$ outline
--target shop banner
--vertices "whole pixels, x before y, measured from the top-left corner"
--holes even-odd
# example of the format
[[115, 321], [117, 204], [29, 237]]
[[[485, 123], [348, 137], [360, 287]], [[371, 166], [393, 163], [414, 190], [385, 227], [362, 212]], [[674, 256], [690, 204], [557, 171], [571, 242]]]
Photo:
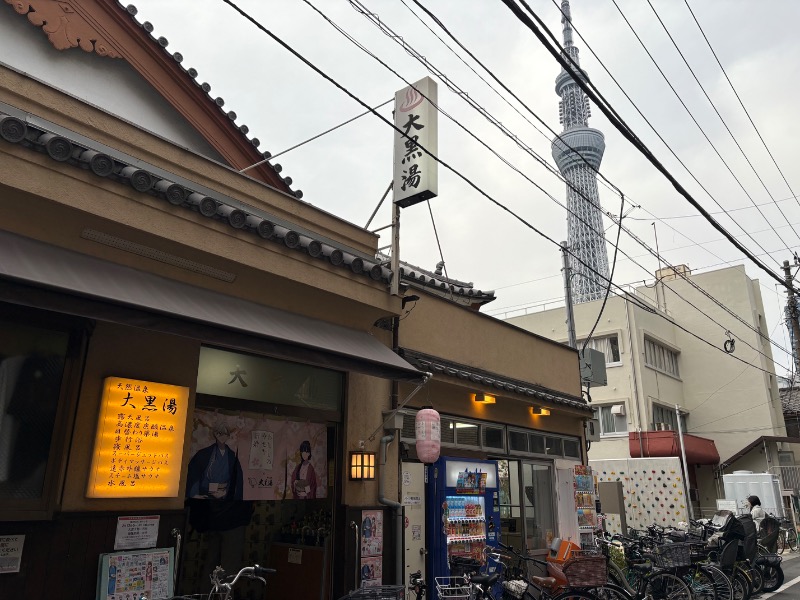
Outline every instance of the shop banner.
[[[326, 497], [328, 484], [327, 461], [327, 427], [323, 424], [276, 419], [254, 413], [227, 414], [217, 411], [195, 410], [194, 416], [191, 453], [186, 490], [187, 497], [194, 498], [255, 500], [310, 499]], [[241, 490], [230, 496], [231, 487], [237, 487], [236, 473], [241, 473]]]

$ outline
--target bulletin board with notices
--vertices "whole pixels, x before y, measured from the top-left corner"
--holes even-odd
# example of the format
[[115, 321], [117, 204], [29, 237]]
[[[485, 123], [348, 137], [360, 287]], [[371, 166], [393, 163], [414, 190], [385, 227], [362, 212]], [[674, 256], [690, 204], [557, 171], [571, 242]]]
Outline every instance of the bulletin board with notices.
[[96, 600], [139, 600], [143, 598], [150, 600], [166, 600], [173, 596], [174, 566], [174, 548], [169, 548], [153, 549], [101, 554], [99, 560], [98, 584]]

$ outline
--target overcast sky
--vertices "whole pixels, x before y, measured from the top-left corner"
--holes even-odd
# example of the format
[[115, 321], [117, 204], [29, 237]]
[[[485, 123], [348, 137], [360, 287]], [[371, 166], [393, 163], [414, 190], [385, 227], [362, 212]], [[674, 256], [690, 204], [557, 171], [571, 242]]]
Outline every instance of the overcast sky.
[[[709, 212], [731, 211], [717, 219], [748, 248], [777, 273], [800, 243], [800, 204], [789, 189], [800, 192], [800, 175], [794, 164], [800, 127], [797, 117], [800, 3], [794, 0], [689, 0], [689, 5], [788, 181], [787, 186], [758, 138], [682, 0], [650, 0], [766, 186], [762, 186], [676, 51], [646, 0], [615, 0], [694, 116], [742, 184], [744, 192], [651, 62], [612, 0], [572, 0], [572, 11], [581, 63], [600, 90], [641, 139]], [[148, 21], [200, 76], [261, 142], [260, 149], [275, 154], [365, 111], [220, 0], [136, 0], [140, 20]], [[483, 310], [490, 314], [511, 316], [564, 301], [559, 249], [491, 203], [450, 172], [440, 168], [439, 197], [430, 201], [449, 276], [495, 291], [498, 298]], [[607, 146], [601, 170], [630, 199], [624, 224], [653, 247], [655, 221], [660, 252], [670, 262], [701, 271], [744, 263], [750, 276], [759, 279], [771, 337], [784, 348], [789, 343], [778, 313], [785, 298], [773, 279], [753, 265], [705, 221], [593, 106], [590, 125], [604, 132]], [[367, 116], [276, 159], [309, 203], [363, 227], [392, 178], [392, 130], [375, 116]], [[500, 0], [420, 0], [431, 12], [549, 126], [560, 132], [554, 81], [561, 68]], [[407, 84], [351, 43], [302, 0], [239, 0], [238, 5], [323, 71], [371, 106], [381, 105]], [[488, 80], [487, 76], [410, 0], [358, 0], [394, 32], [551, 164], [550, 134], [507, 95], [497, 95], [426, 28], [426, 24]], [[439, 118], [439, 156], [556, 241], [566, 240], [566, 212], [441, 114]], [[566, 187], [439, 81], [439, 106], [563, 203]], [[412, 83], [429, 74], [425, 67], [344, 0], [313, 0], [314, 6]], [[402, 211], [401, 259], [432, 270], [440, 258], [428, 208], [421, 204]], [[658, 261], [623, 232], [620, 246], [642, 266], [620, 255], [614, 279], [618, 285], [652, 280]], [[680, 159], [710, 193], [710, 197], [672, 155], [609, 77], [588, 44]], [[560, 40], [560, 13], [552, 0], [528, 0]], [[619, 211], [619, 197], [601, 184], [601, 201], [606, 210]], [[391, 215], [386, 201], [371, 228], [388, 224]], [[773, 346], [778, 374], [785, 374], [788, 358]], [[542, 135], [502, 99], [508, 99], [547, 135]], [[613, 242], [617, 232], [606, 218], [607, 238]], [[379, 110], [390, 117], [391, 104]], [[715, 344], [726, 340], [722, 329]]]

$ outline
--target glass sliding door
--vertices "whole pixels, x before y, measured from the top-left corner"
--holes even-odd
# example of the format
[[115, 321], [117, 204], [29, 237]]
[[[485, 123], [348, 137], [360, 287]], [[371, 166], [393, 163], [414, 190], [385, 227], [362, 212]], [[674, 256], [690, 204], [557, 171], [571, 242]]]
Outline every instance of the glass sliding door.
[[553, 472], [551, 464], [523, 461], [520, 466], [522, 478], [522, 507], [524, 523], [524, 546], [527, 551], [547, 550], [555, 535], [557, 529], [554, 505]]
[[523, 549], [523, 529], [520, 484], [520, 460], [501, 459], [497, 461], [498, 466], [499, 490], [499, 501], [501, 525], [501, 540], [504, 544], [509, 545], [518, 550]]

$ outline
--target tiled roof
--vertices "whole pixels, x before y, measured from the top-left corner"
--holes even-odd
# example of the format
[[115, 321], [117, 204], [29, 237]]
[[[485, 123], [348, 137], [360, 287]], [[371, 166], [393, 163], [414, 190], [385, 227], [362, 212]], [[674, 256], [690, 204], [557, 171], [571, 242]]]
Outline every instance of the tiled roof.
[[[440, 262], [435, 271], [430, 271], [414, 265], [401, 261], [400, 270], [402, 281], [412, 287], [433, 291], [444, 298], [449, 299], [461, 304], [472, 304], [483, 305], [495, 300], [494, 290], [485, 291], [475, 288], [473, 283], [461, 281], [443, 276]], [[379, 259], [389, 262], [389, 256], [379, 255]]]
[[408, 349], [400, 348], [398, 353], [409, 363], [421, 370], [465, 380], [489, 386], [535, 400], [559, 404], [591, 413], [593, 409], [581, 398], [548, 389], [538, 385], [510, 378]]
[[[211, 95], [211, 85], [198, 79], [199, 73], [194, 67], [186, 68], [183, 64], [184, 56], [178, 52], [171, 53], [166, 47], [170, 44], [164, 36], [157, 37], [153, 35], [154, 27], [149, 21], [141, 21], [137, 19], [138, 9], [132, 4], [125, 5], [117, 0], [117, 4], [130, 15], [131, 19], [147, 33], [152, 43], [178, 64], [189, 79], [206, 94], [208, 101], [214, 104], [231, 122], [231, 126], [239, 131], [244, 138], [255, 148], [259, 147], [261, 143], [257, 137], [248, 137], [249, 128], [246, 124], [237, 125], [235, 122], [239, 116], [232, 110], [225, 110], [225, 101], [222, 97]], [[298, 198], [303, 198], [302, 190], [291, 190], [290, 186], [294, 183], [292, 178], [279, 176], [293, 195]], [[267, 163], [278, 175], [282, 170], [282, 165]], [[264, 159], [270, 159], [271, 153], [265, 150], [262, 154]]]
[[779, 390], [783, 414], [800, 415], [800, 387], [786, 387]]

